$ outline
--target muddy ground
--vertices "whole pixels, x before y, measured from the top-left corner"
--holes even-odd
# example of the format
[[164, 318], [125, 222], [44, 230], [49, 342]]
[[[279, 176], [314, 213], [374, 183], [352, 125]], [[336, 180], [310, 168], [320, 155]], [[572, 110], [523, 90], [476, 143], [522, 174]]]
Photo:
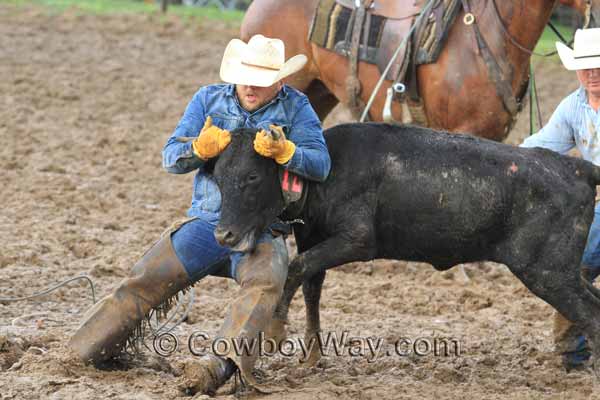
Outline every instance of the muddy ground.
[[[27, 295], [79, 274], [88, 274], [95, 282], [97, 298], [108, 293], [128, 272], [130, 267], [173, 220], [183, 216], [189, 203], [192, 176], [171, 176], [161, 169], [161, 148], [197, 87], [216, 81], [222, 49], [238, 29], [220, 24], [191, 25], [174, 18], [162, 19], [156, 16], [81, 16], [74, 12], [51, 13], [41, 8], [0, 5], [0, 297]], [[550, 307], [535, 297], [500, 264], [466, 265], [469, 282], [457, 269], [444, 273], [435, 272], [430, 265], [390, 261], [344, 266], [330, 272], [324, 286], [322, 314], [324, 331], [386, 340], [385, 350], [393, 353], [393, 342], [402, 339], [453, 338], [461, 342], [461, 356], [386, 356], [369, 363], [368, 356], [326, 356], [315, 368], [302, 368], [297, 357], [270, 357], [259, 363], [266, 379], [284, 390], [263, 398], [316, 399], [480, 398], [507, 399], [552, 398], [557, 399], [600, 398], [597, 386], [588, 372], [565, 373], [552, 349]], [[194, 286], [195, 300], [187, 321], [173, 331], [181, 343], [178, 351], [166, 358], [146, 349], [125, 370], [101, 371], [77, 363], [63, 346], [92, 300], [90, 290], [82, 280], [36, 300], [0, 304], [0, 399], [50, 398], [55, 399], [159, 399], [188, 398], [177, 386], [182, 365], [195, 359], [186, 346], [186, 338], [195, 330], [215, 334], [237, 285], [225, 279], [208, 278]], [[565, 72], [555, 61], [536, 66], [546, 119], [562, 97], [575, 87], [574, 76]], [[300, 337], [304, 327], [304, 306], [299, 294], [291, 306], [291, 337]], [[522, 115], [508, 142], [519, 143], [528, 130], [527, 115]], [[340, 107], [326, 125], [346, 120], [349, 114]], [[228, 399], [231, 384], [218, 394]]]

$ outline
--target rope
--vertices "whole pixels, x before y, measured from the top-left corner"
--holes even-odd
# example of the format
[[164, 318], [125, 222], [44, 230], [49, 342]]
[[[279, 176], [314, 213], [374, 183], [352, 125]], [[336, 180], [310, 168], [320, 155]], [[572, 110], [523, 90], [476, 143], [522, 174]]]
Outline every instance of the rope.
[[[16, 297], [0, 297], [0, 302], [15, 302], [27, 300], [42, 296], [58, 289], [75, 280], [85, 280], [89, 283], [91, 291], [93, 303], [96, 304], [95, 287], [93, 281], [87, 276], [83, 275], [70, 278], [42, 291], [28, 296]], [[190, 290], [189, 299], [184, 312], [180, 318], [170, 328], [165, 329], [166, 325], [171, 322], [179, 310], [183, 301], [183, 295], [179, 293], [176, 308], [169, 318], [161, 324], [158, 328], [154, 328], [149, 324], [150, 329], [154, 335], [157, 335], [170, 332], [183, 322], [188, 316], [194, 301], [194, 291]], [[26, 317], [46, 315], [49, 313], [43, 312], [18, 317], [13, 320], [13, 325], [16, 326], [17, 321]]]
[[96, 302], [94, 285], [92, 281], [89, 277], [83, 275], [79, 276], [73, 277], [57, 284], [41, 292], [33, 294], [28, 296], [18, 297], [9, 297], [5, 298], [0, 296], [0, 302], [14, 302], [32, 299], [38, 297], [42, 296], [60, 288], [73, 281], [82, 279], [87, 280], [91, 288], [93, 304], [97, 303]]
[[[25, 326], [18, 323], [22, 320], [28, 319], [34, 317], [46, 317], [50, 315], [50, 312], [37, 312], [32, 314], [22, 315], [17, 317], [13, 319], [11, 325], [14, 327], [16, 327]], [[49, 321], [55, 323], [51, 326], [63, 326], [65, 325], [63, 321], [53, 319], [49, 318], [44, 318], [43, 321]]]
[[[555, 34], [563, 43], [567, 44], [568, 42], [567, 41], [560, 32], [554, 25], [550, 20], [547, 25], [548, 25]], [[569, 42], [570, 43], [574, 42], [573, 41], [573, 39]]]
[[586, 0], [586, 6], [584, 14], [584, 18], [585, 17], [583, 29], [587, 29], [589, 26], [591, 22], [592, 15], [591, 12], [592, 4], [592, 0]]
[[530, 62], [530, 79], [529, 98], [530, 120], [530, 131], [529, 136], [533, 135], [535, 128], [535, 122], [536, 114], [534, 114], [534, 107], [533, 109], [534, 102], [536, 107], [538, 128], [540, 128], [543, 126], [543, 122], [541, 112], [537, 87], [535, 80], [535, 76], [533, 66]]

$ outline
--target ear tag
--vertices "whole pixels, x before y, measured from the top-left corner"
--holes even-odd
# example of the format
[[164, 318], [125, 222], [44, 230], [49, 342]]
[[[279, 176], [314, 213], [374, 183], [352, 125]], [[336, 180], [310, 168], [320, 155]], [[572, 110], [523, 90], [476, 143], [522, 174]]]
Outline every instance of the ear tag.
[[289, 203], [297, 201], [301, 198], [304, 185], [303, 179], [283, 168], [281, 176], [281, 187], [284, 198], [286, 201], [286, 203]]

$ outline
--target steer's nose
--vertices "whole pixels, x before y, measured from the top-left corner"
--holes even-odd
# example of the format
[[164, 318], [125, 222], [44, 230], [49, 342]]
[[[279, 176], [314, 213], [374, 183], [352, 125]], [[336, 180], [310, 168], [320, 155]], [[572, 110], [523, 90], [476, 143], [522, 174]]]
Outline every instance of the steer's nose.
[[218, 243], [222, 246], [231, 246], [235, 245], [237, 240], [235, 234], [229, 230], [219, 226], [218, 225], [214, 232], [214, 236]]

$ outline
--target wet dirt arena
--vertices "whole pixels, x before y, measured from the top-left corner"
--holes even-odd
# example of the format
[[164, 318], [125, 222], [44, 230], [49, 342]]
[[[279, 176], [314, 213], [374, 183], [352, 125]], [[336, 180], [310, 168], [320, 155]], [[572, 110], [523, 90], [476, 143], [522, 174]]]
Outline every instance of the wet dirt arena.
[[[174, 17], [144, 16], [82, 16], [72, 12], [53, 14], [42, 8], [0, 5], [0, 297], [24, 296], [84, 273], [94, 281], [98, 299], [125, 277], [133, 264], [173, 221], [185, 215], [191, 196], [192, 175], [170, 175], [161, 169], [161, 150], [191, 97], [200, 86], [218, 81], [218, 68], [225, 43], [237, 34], [237, 27], [218, 23], [190, 24]], [[259, 364], [262, 378], [281, 388], [282, 392], [258, 397], [266, 399], [415, 399], [420, 398], [501, 399], [569, 399], [600, 398], [599, 388], [589, 372], [565, 373], [553, 350], [551, 308], [535, 297], [500, 264], [465, 265], [466, 276], [457, 268], [441, 274], [428, 265], [384, 260], [340, 267], [327, 273], [322, 300], [322, 325], [325, 333], [384, 340], [383, 350], [375, 361], [367, 350], [361, 357], [356, 342], [336, 356], [333, 351], [314, 368], [302, 368], [298, 355], [265, 357]], [[194, 332], [216, 333], [236, 288], [234, 281], [209, 277], [194, 286], [195, 299], [187, 320], [172, 331], [180, 343], [175, 353], [163, 357], [154, 352], [152, 340], [126, 368], [104, 372], [78, 363], [64, 346], [93, 298], [85, 281], [74, 282], [34, 301], [0, 302], [0, 399], [160, 399], [191, 398], [177, 388], [183, 365], [195, 361], [186, 340]], [[576, 87], [574, 74], [566, 73], [556, 61], [535, 66], [545, 119], [563, 97]], [[304, 306], [300, 292], [292, 303], [289, 329], [290, 337], [303, 337]], [[460, 341], [460, 356], [428, 353], [427, 346], [442, 337]], [[523, 112], [507, 143], [519, 144], [528, 131], [528, 116]], [[394, 343], [421, 342], [421, 354], [395, 355]], [[348, 113], [340, 106], [326, 122], [326, 126], [350, 119]], [[231, 398], [232, 382], [219, 391], [219, 398]], [[410, 345], [400, 349], [403, 354], [410, 353]]]

